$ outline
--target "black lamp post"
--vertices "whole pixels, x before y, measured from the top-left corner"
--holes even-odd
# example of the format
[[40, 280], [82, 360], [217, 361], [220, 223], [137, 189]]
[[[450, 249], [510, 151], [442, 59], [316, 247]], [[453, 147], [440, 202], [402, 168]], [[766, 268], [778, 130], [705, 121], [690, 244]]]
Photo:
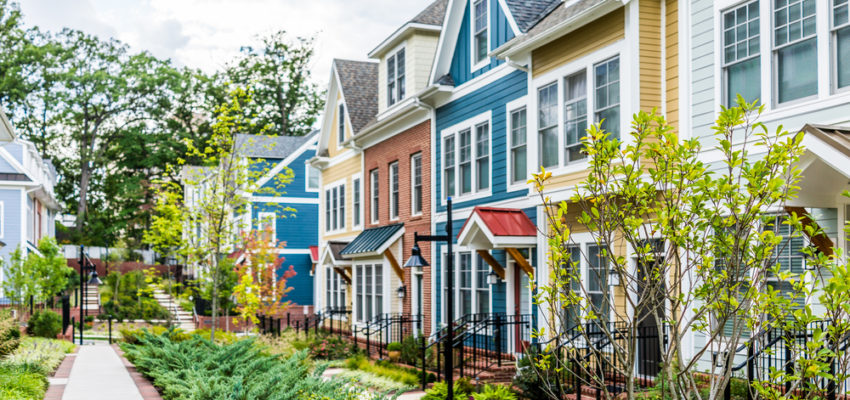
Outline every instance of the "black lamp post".
[[427, 261], [422, 257], [420, 249], [418, 245], [418, 241], [439, 242], [445, 242], [447, 245], [446, 280], [447, 296], [446, 300], [447, 316], [447, 342], [444, 349], [445, 367], [445, 372], [447, 387], [447, 400], [453, 400], [453, 350], [452, 346], [454, 333], [453, 328], [453, 278], [452, 274], [453, 266], [453, 258], [452, 241], [453, 237], [452, 228], [452, 201], [450, 196], [447, 200], [447, 210], [446, 235], [420, 235], [414, 232], [414, 246], [411, 250], [411, 256], [403, 267], [416, 268], [421, 268], [429, 265]]

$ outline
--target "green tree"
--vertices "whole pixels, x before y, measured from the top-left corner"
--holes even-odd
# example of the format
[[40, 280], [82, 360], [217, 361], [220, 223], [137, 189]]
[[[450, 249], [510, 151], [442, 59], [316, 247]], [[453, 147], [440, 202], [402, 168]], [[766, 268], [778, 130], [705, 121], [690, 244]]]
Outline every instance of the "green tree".
[[[4, 296], [10, 299], [11, 303], [18, 306], [22, 312], [25, 302], [31, 297], [37, 295], [37, 288], [35, 276], [27, 271], [25, 265], [25, 259], [19, 246], [10, 255], [9, 260], [4, 260], [3, 277], [2, 285]], [[19, 316], [24, 313], [18, 312]]]
[[37, 252], [31, 252], [25, 256], [19, 247], [11, 253], [10, 261], [4, 263], [4, 278], [2, 285], [5, 295], [12, 300], [13, 304], [23, 306], [31, 297], [35, 303], [43, 303], [51, 299], [69, 285], [68, 277], [72, 275], [74, 270], [68, 266], [61, 249], [52, 237], [44, 237], [39, 242]]
[[279, 31], [262, 38], [260, 47], [246, 46], [242, 47], [243, 57], [225, 70], [224, 77], [237, 86], [248, 88], [253, 94], [254, 101], [242, 110], [254, 120], [254, 130], [243, 132], [256, 134], [265, 131], [284, 136], [298, 136], [307, 134], [311, 131], [323, 106], [322, 94], [311, 80], [310, 65], [314, 52], [312, 39], [299, 37], [292, 39], [288, 37], [285, 31]]

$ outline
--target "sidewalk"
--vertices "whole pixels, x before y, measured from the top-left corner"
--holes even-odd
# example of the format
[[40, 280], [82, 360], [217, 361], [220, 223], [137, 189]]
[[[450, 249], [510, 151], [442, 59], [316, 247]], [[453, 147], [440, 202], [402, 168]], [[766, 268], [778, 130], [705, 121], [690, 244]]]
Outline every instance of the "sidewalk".
[[122, 361], [110, 345], [104, 344], [85, 345], [80, 348], [73, 365], [62, 398], [64, 400], [112, 400], [116, 399], [129, 400], [144, 400], [140, 392]]

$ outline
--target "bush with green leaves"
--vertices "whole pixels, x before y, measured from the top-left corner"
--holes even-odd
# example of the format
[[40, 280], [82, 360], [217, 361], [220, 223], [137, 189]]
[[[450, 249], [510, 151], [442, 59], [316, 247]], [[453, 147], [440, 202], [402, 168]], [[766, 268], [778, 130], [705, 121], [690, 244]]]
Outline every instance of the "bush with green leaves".
[[516, 394], [507, 386], [494, 384], [488, 384], [483, 387], [479, 393], [472, 393], [473, 400], [516, 400], [517, 398]]
[[[453, 383], [453, 391], [455, 399], [468, 399], [475, 390], [475, 388], [468, 378], [461, 378]], [[427, 390], [425, 395], [419, 400], [445, 400], [448, 396], [448, 388], [446, 382], [436, 382], [433, 387]]]
[[49, 338], [56, 338], [59, 333], [61, 332], [62, 326], [61, 316], [56, 312], [49, 310], [41, 310], [35, 312], [28, 321], [27, 329], [27, 333], [34, 336]]
[[424, 335], [418, 338], [413, 336], [406, 336], [401, 343], [401, 353], [400, 362], [413, 366], [421, 366], [421, 354], [423, 342], [425, 339]]
[[367, 358], [361, 354], [346, 360], [345, 367], [352, 370], [360, 370], [407, 385], [414, 386], [420, 383], [419, 375], [414, 371], [410, 371], [405, 368], [397, 366], [389, 362], [379, 362], [373, 363]]
[[0, 358], [12, 353], [17, 349], [20, 343], [20, 332], [19, 325], [16, 319], [12, 317], [10, 313], [3, 311], [0, 315]]
[[33, 400], [43, 400], [47, 387], [47, 376], [55, 370], [64, 358], [65, 354], [73, 351], [75, 347], [74, 343], [52, 339], [27, 337], [21, 340], [21, 345], [11, 354], [0, 361], [0, 399]]
[[402, 344], [398, 342], [392, 342], [387, 345], [387, 350], [390, 351], [399, 351], [399, 353], [402, 349]]
[[364, 390], [337, 379], [325, 380], [320, 377], [323, 367], [312, 370], [305, 351], [300, 351], [286, 358], [267, 353], [251, 339], [241, 340], [231, 344], [220, 346], [196, 335], [182, 342], [173, 341], [167, 334], [159, 336], [144, 331], [136, 344], [122, 344], [127, 357], [141, 373], [148, 377], [158, 387], [166, 400], [203, 400], [226, 399], [282, 400], [311, 398], [332, 400], [353, 399], [364, 394]]
[[123, 274], [116, 272], [109, 273], [100, 288], [104, 311], [103, 315], [110, 315], [117, 320], [164, 320], [169, 318], [170, 313], [152, 297], [152, 284], [146, 277], [144, 271], [134, 270]]

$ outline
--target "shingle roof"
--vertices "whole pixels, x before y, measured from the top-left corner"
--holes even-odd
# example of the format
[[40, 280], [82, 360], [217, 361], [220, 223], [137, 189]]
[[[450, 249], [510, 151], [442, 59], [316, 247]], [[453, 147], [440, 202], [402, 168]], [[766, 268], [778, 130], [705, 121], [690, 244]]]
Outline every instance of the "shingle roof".
[[364, 128], [378, 112], [378, 63], [336, 59], [334, 63], [340, 80], [341, 88], [352, 127], [355, 135]]
[[279, 136], [257, 135], [249, 135], [241, 134], [236, 137], [236, 146], [240, 153], [247, 157], [270, 158], [282, 159], [285, 158], [297, 150], [297, 149], [316, 135], [319, 131], [314, 131], [309, 134], [304, 136]]
[[333, 241], [329, 241], [328, 244], [334, 260], [339, 261], [346, 259], [346, 257], [340, 253], [350, 242]]
[[824, 125], [806, 124], [802, 130], [807, 133], [817, 137], [838, 151], [849, 157], [850, 157], [850, 128], [828, 125]]
[[562, 0], [504, 0], [509, 9], [518, 27], [522, 32], [526, 32], [539, 21], [562, 3]]
[[[525, 34], [518, 36], [510, 41], [509, 44], [514, 46], [531, 40], [550, 29], [554, 26], [579, 14], [606, 0], [579, 0], [567, 7], [555, 5], [548, 13], [544, 13], [539, 16], [539, 20], [532, 24]], [[521, 2], [522, 0], [511, 0]]]
[[447, 7], [448, 0], [436, 0], [417, 15], [408, 22], [432, 25], [442, 25]]
[[367, 229], [362, 232], [341, 251], [342, 256], [349, 256], [359, 254], [375, 252], [384, 244], [394, 236], [397, 232], [403, 228], [404, 224], [396, 224]]

